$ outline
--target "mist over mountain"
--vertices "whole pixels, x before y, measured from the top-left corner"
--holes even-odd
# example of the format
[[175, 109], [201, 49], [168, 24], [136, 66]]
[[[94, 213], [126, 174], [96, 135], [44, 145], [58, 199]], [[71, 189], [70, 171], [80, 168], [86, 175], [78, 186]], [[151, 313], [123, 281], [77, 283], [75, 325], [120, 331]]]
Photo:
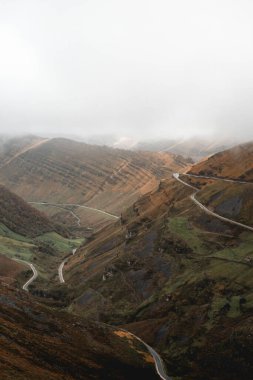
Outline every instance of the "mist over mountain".
[[0, 5], [0, 348], [0, 380], [135, 380], [253, 380], [253, 48], [253, 2], [248, 0], [127, 0], [36, 0], [2, 1]]
[[58, 134], [71, 134], [84, 137], [91, 135], [119, 134], [141, 140], [148, 138], [180, 138], [198, 135], [210, 137], [213, 133], [222, 137], [233, 136], [237, 138], [252, 139], [253, 114], [251, 104], [253, 83], [252, 66], [253, 61], [252, 46], [253, 27], [251, 19], [253, 4], [246, 0], [240, 2], [225, 0], [204, 2], [200, 0], [158, 1], [131, 0], [125, 3], [114, 0], [74, 1], [70, 4], [67, 0], [53, 2], [25, 0], [21, 2], [2, 2], [0, 17], [0, 45], [2, 58], [0, 64], [0, 99], [1, 103], [0, 124], [1, 132], [9, 133]]

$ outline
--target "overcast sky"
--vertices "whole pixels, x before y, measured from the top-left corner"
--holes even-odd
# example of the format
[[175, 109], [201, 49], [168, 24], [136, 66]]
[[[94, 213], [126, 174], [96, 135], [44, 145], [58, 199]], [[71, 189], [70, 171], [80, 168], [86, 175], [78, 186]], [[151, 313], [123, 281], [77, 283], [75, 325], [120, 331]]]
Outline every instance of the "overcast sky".
[[0, 0], [0, 133], [22, 132], [87, 135], [113, 133], [124, 136], [134, 136], [138, 138], [184, 136], [215, 133], [253, 139], [253, 0], [68, 0]]

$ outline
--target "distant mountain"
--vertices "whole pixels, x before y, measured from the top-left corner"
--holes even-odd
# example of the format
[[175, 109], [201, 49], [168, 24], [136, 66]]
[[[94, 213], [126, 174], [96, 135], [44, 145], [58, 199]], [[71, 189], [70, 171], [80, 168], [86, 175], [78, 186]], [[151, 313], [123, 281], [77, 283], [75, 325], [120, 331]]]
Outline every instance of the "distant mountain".
[[186, 158], [190, 158], [195, 162], [197, 162], [203, 158], [224, 150], [229, 148], [239, 143], [238, 140], [234, 140], [233, 138], [210, 137], [206, 138], [197, 137], [185, 138], [176, 138], [144, 139], [139, 139], [129, 136], [103, 135], [94, 136], [87, 137], [73, 137], [73, 140], [86, 142], [86, 143], [123, 149], [136, 151], [165, 152], [169, 152], [177, 155], [181, 155]]
[[[181, 171], [185, 169], [188, 163], [185, 159], [170, 153], [144, 152], [137, 152], [90, 145], [60, 138], [40, 142], [37, 146], [25, 150], [0, 168], [0, 182], [7, 186], [28, 201], [83, 204], [98, 209], [119, 215], [122, 209], [130, 205], [141, 195], [155, 188], [161, 178], [170, 176], [173, 171]], [[76, 209], [83, 223], [87, 223], [87, 210]], [[49, 208], [44, 207], [45, 212], [50, 212]], [[92, 220], [93, 216], [88, 219]]]
[[8, 163], [14, 158], [18, 156], [19, 154], [23, 153], [27, 150], [39, 145], [41, 143], [47, 140], [40, 137], [39, 137], [31, 135], [25, 135], [27, 136], [16, 137], [0, 136], [0, 167], [3, 166]]
[[194, 166], [190, 171], [191, 173], [208, 175], [227, 178], [241, 179], [249, 181], [253, 181], [253, 142], [250, 143], [239, 145], [227, 150], [221, 152], [210, 157]]
[[233, 141], [212, 138], [208, 139], [201, 138], [195, 137], [197, 138], [181, 139], [167, 139], [152, 141], [140, 142], [134, 146], [134, 150], [160, 151], [165, 152], [169, 152], [191, 158], [196, 162], [200, 160], [204, 157], [209, 156], [213, 154], [228, 148], [236, 144], [237, 143]]

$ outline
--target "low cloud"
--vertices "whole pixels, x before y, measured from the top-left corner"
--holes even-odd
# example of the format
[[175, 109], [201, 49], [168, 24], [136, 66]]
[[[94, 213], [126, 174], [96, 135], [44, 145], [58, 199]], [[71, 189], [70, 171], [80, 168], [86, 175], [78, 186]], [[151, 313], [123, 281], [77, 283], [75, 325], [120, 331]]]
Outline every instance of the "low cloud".
[[253, 139], [253, 127], [252, 92], [253, 86], [253, 57], [252, 46], [253, 28], [252, 19], [253, 3], [247, 0], [237, 1], [230, 0], [206, 1], [130, 0], [126, 2], [115, 0], [87, 0], [59, 1], [22, 0], [24, 1], [2, 1], [0, 7], [0, 46], [1, 50], [0, 73], [0, 133], [74, 134], [84, 136], [95, 134], [115, 134], [140, 138], [177, 137], [199, 135], [219, 135]]

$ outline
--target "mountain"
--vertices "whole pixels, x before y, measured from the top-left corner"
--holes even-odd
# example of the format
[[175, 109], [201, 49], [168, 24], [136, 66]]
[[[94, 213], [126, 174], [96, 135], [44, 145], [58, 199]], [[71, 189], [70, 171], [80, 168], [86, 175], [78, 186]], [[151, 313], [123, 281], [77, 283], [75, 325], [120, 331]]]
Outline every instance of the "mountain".
[[137, 340], [128, 334], [123, 333], [115, 328], [93, 322], [89, 322], [62, 312], [60, 313], [40, 305], [36, 301], [23, 292], [4, 285], [0, 283], [1, 294], [0, 333], [0, 356], [1, 380], [13, 380], [36, 379], [40, 380], [77, 379], [123, 379], [144, 378], [150, 380], [159, 379], [155, 372], [153, 360], [145, 347]]
[[[251, 357], [253, 352], [252, 325], [253, 302], [252, 231], [225, 221], [205, 212], [193, 202], [189, 195], [196, 191], [172, 178], [160, 182], [158, 188], [140, 198], [122, 214], [121, 219], [115, 224], [106, 227], [96, 234], [93, 240], [77, 251], [76, 255], [70, 258], [64, 269], [70, 311], [89, 318], [124, 327], [139, 336], [161, 353], [166, 362], [169, 374], [180, 379], [234, 380], [239, 378], [246, 380], [252, 378], [253, 370]], [[217, 191], [223, 191], [223, 203], [231, 194], [229, 189], [233, 188], [234, 196], [241, 200], [239, 220], [243, 214], [245, 223], [252, 227], [253, 202], [249, 202], [251, 192], [248, 187], [253, 185], [227, 182], [184, 176], [180, 179], [199, 187], [196, 198], [206, 204], [213, 211], [217, 197], [212, 197], [215, 186]], [[228, 213], [228, 206], [222, 206], [216, 212], [233, 219], [236, 215]], [[237, 170], [238, 176], [242, 175], [239, 161]]]
[[189, 172], [193, 174], [198, 174], [203, 175], [214, 176], [224, 178], [241, 179], [247, 181], [253, 181], [253, 143], [252, 142], [240, 145], [224, 151], [214, 155], [203, 161], [194, 166]]
[[[144, 152], [135, 152], [104, 147], [94, 146], [65, 139], [51, 139], [23, 152], [0, 168], [0, 182], [16, 192], [27, 201], [44, 202], [57, 204], [62, 203], [66, 204], [73, 203], [87, 206], [114, 214], [118, 217], [122, 209], [129, 206], [140, 196], [156, 187], [162, 177], [170, 176], [173, 171], [179, 171], [186, 168], [187, 161], [181, 157], [166, 153]], [[77, 207], [71, 210], [81, 219], [81, 224], [87, 226], [87, 218], [92, 225], [98, 223], [102, 220], [106, 222], [111, 221], [110, 215], [102, 214], [94, 210], [82, 209]], [[63, 212], [62, 208], [45, 205], [39, 206], [51, 216]], [[76, 224], [76, 219], [72, 216], [72, 223]]]
[[0, 213], [1, 223], [3, 224], [14, 232], [27, 237], [34, 237], [39, 235], [45, 233], [52, 231], [59, 232], [65, 232], [64, 229], [50, 221], [45, 215], [29, 205], [23, 199], [7, 189], [5, 186], [0, 185]]
[[190, 157], [195, 162], [197, 162], [203, 158], [211, 155], [228, 148], [236, 144], [236, 142], [232, 140], [216, 138], [203, 138], [193, 137], [195, 138], [173, 139], [167, 139], [152, 141], [141, 141], [133, 147], [136, 150], [157, 151], [168, 152], [186, 157]]
[[13, 159], [22, 153], [26, 152], [28, 150], [33, 148], [47, 140], [40, 137], [39, 137], [31, 135], [25, 135], [27, 136], [14, 137], [0, 136], [0, 167], [5, 165], [10, 162]]
[[[252, 185], [250, 177], [251, 151], [248, 144], [232, 149], [241, 153], [232, 163], [233, 153], [226, 151], [191, 167], [187, 174], [171, 173], [188, 170], [183, 159], [176, 156], [143, 152], [139, 153], [75, 143], [67, 140], [53, 139], [21, 154], [0, 170], [1, 175], [20, 191], [27, 189], [28, 197], [47, 195], [53, 201], [83, 201], [91, 206], [94, 199], [101, 202], [95, 206], [110, 205], [110, 195], [116, 204], [116, 185], [108, 180], [109, 173], [113, 170], [124, 199], [124, 192], [136, 191], [133, 203], [128, 206], [130, 198], [122, 200], [117, 205], [120, 217], [94, 233], [91, 239], [71, 239], [55, 232], [54, 222], [45, 221], [45, 225], [54, 230], [47, 232], [40, 227], [29, 235], [20, 224], [29, 222], [29, 216], [15, 224], [15, 209], [30, 207], [25, 203], [6, 199], [1, 206], [11, 207], [4, 214], [14, 225], [0, 225], [0, 253], [32, 263], [38, 271], [38, 277], [29, 287], [30, 295], [5, 286], [1, 290], [1, 369], [5, 378], [50, 378], [133, 378], [154, 376], [154, 365], [146, 367], [152, 360], [135, 341], [134, 337], [122, 330], [130, 331], [156, 349], [166, 362], [168, 373], [172, 378], [198, 380], [250, 380], [253, 373], [252, 355], [253, 351], [252, 327], [253, 317], [253, 237], [252, 232], [253, 208]], [[19, 272], [20, 266], [13, 268], [8, 259], [3, 264], [14, 285], [21, 287], [32, 275], [31, 271]], [[89, 174], [90, 194], [95, 191], [99, 178], [103, 186], [89, 199], [87, 193], [81, 195], [77, 180], [84, 184]], [[71, 190], [68, 182], [55, 190], [67, 172], [76, 184]], [[212, 167], [211, 178], [206, 178], [199, 170], [208, 170], [213, 159], [218, 167]], [[138, 176], [143, 170], [154, 179], [150, 185]], [[96, 161], [96, 168], [80, 172], [80, 166]], [[230, 177], [233, 169], [235, 181], [231, 182], [218, 177]], [[61, 266], [65, 283], [60, 283], [58, 273]], [[134, 163], [137, 171], [134, 178], [129, 174]], [[75, 207], [68, 210], [69, 218], [71, 213], [76, 211]], [[42, 190], [38, 187], [41, 174]], [[31, 219], [36, 226], [36, 220], [31, 214]], [[126, 167], [121, 162], [123, 156]], [[50, 185], [55, 192], [50, 193]], [[28, 210], [20, 214], [25, 216]]]

